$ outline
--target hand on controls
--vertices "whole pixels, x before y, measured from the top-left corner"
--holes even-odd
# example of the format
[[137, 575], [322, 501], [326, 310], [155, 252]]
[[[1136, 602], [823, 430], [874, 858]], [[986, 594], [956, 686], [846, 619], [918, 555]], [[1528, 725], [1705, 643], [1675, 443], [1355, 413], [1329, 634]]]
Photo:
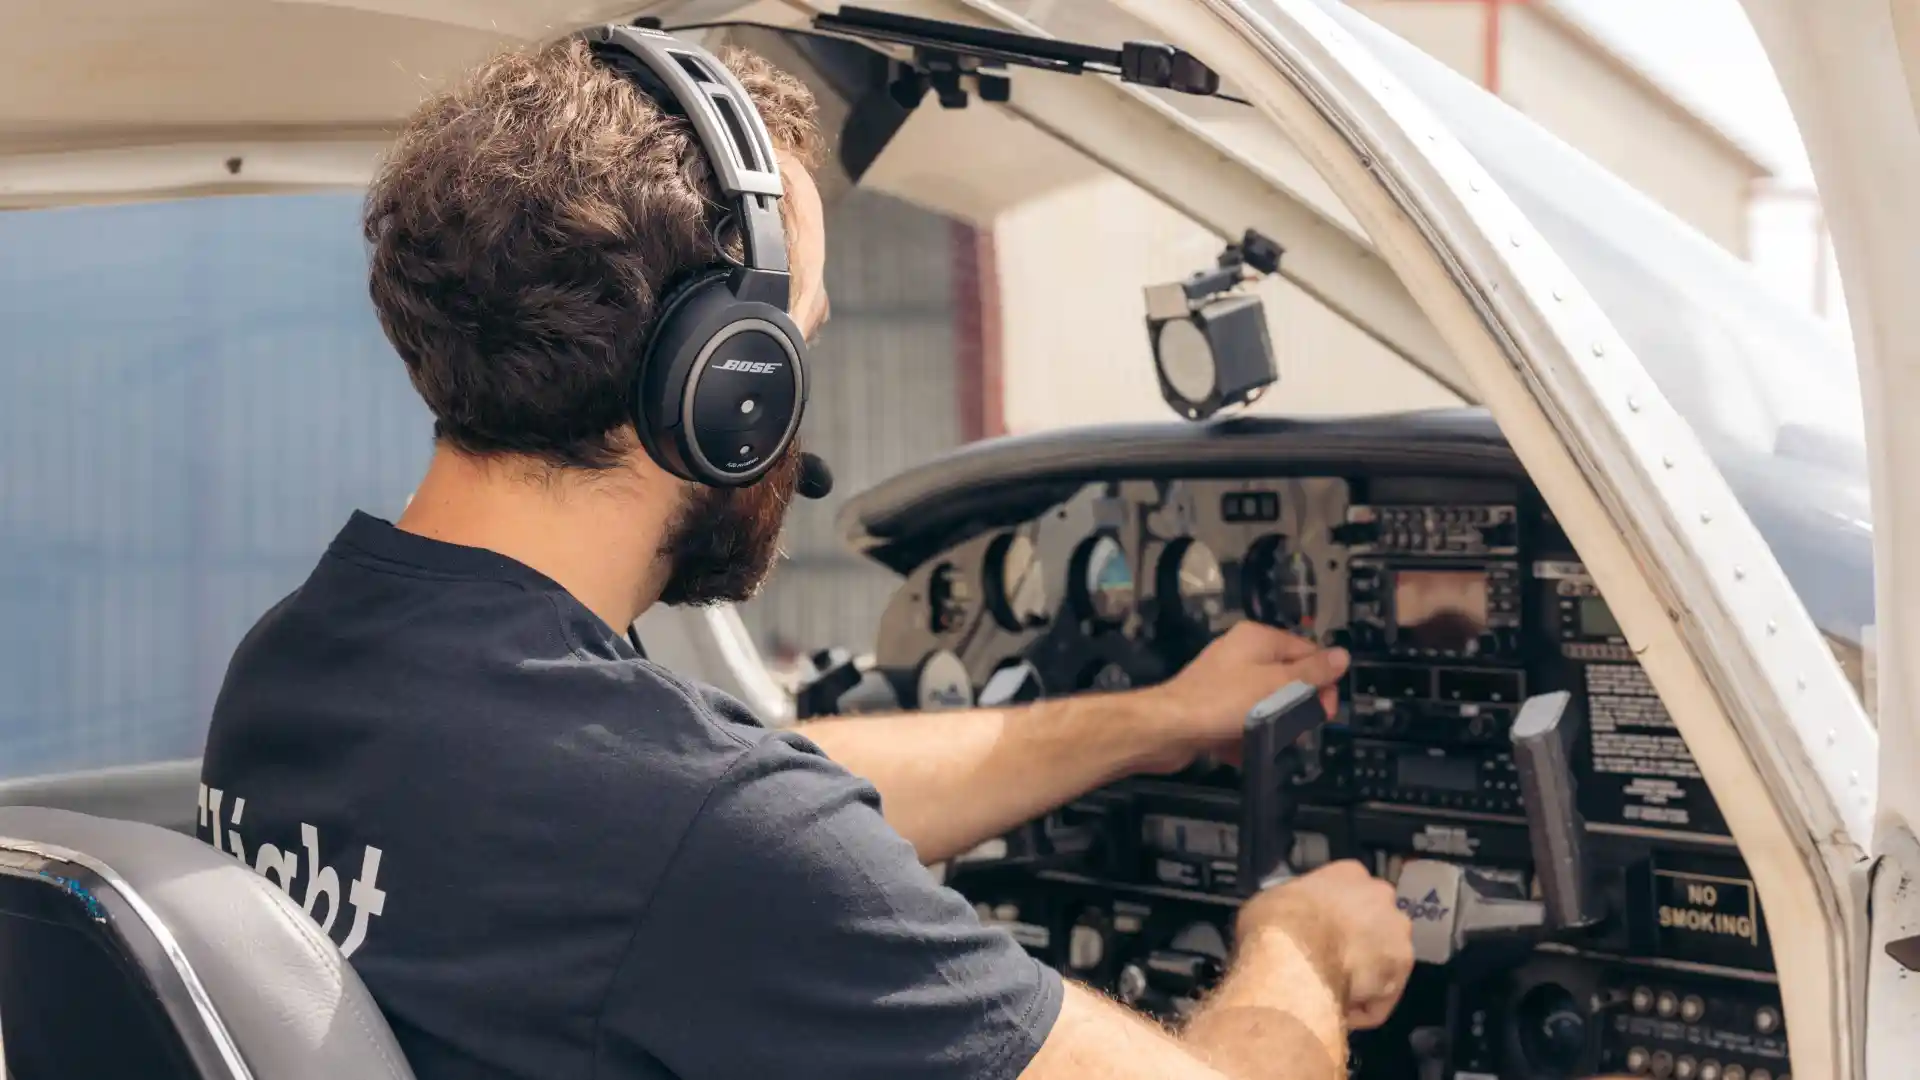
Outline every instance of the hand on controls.
[[1331, 718], [1338, 705], [1337, 683], [1347, 670], [1349, 655], [1339, 648], [1324, 649], [1309, 640], [1263, 624], [1247, 621], [1237, 624], [1206, 647], [1190, 664], [1169, 681], [1141, 693], [1157, 695], [1156, 713], [1170, 721], [1161, 744], [1154, 749], [1143, 771], [1172, 772], [1184, 768], [1203, 752], [1220, 751], [1231, 757], [1238, 751], [1247, 714], [1260, 701], [1287, 684], [1300, 680], [1322, 689], [1322, 703]]
[[1373, 876], [1356, 860], [1335, 862], [1249, 898], [1239, 912], [1236, 932], [1243, 944], [1269, 934], [1283, 935], [1306, 952], [1343, 1006], [1349, 1029], [1372, 1029], [1384, 1023], [1401, 997], [1414, 964], [1411, 921], [1398, 907], [1394, 886]]

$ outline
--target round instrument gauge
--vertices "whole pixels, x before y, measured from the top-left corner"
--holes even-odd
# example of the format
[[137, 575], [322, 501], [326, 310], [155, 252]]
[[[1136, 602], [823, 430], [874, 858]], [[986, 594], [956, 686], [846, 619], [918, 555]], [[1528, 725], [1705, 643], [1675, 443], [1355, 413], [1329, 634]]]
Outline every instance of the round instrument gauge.
[[921, 663], [917, 679], [916, 694], [918, 707], [925, 711], [969, 708], [975, 703], [970, 677], [963, 661], [951, 651], [939, 650], [928, 655]]
[[1100, 535], [1083, 542], [1074, 559], [1073, 575], [1078, 604], [1084, 617], [1098, 623], [1117, 624], [1123, 621], [1135, 604], [1135, 583], [1124, 550], [1116, 539], [1108, 535]]
[[1311, 561], [1301, 553], [1287, 550], [1283, 536], [1269, 535], [1259, 540], [1249, 549], [1244, 568], [1244, 589], [1247, 613], [1257, 621], [1285, 629], [1306, 632], [1313, 630], [1317, 613], [1317, 581]]
[[996, 622], [1008, 631], [1019, 632], [1039, 627], [1047, 622], [1049, 607], [1044, 578], [1044, 568], [1030, 539], [1018, 533], [1009, 532], [996, 537], [988, 547], [985, 559], [985, 581], [987, 604]]
[[1115, 662], [1107, 662], [1090, 671], [1082, 680], [1084, 689], [1105, 692], [1115, 692], [1131, 689], [1133, 685], [1133, 678], [1123, 666]]
[[1204, 543], [1190, 537], [1177, 540], [1168, 545], [1159, 562], [1156, 585], [1162, 613], [1192, 630], [1206, 631], [1225, 610], [1225, 580], [1219, 561]]
[[930, 630], [936, 634], [948, 634], [963, 627], [973, 609], [973, 593], [964, 575], [951, 562], [943, 562], [934, 568], [928, 579], [928, 609]]

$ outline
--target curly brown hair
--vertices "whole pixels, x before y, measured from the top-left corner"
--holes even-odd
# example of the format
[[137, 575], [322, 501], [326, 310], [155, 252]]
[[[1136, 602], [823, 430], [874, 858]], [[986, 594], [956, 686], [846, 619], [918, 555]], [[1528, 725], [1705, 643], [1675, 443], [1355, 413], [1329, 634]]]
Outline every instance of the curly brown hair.
[[[435, 437], [468, 454], [524, 454], [556, 466], [598, 469], [614, 466], [633, 446], [624, 400], [661, 297], [679, 281], [723, 258], [712, 228], [723, 208], [710, 165], [686, 119], [664, 112], [622, 76], [593, 60], [583, 41], [567, 39], [541, 47], [504, 52], [422, 104], [408, 120], [368, 191], [362, 225], [370, 246], [370, 294], [382, 325], [435, 419]], [[743, 49], [720, 57], [746, 87], [777, 148], [810, 165], [819, 151], [813, 97], [805, 85]]]

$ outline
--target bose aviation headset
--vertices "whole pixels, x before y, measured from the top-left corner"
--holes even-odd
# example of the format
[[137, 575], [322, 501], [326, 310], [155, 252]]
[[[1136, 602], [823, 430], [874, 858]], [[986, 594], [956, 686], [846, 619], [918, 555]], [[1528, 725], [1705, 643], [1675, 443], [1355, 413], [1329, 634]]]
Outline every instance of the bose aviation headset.
[[[626, 77], [662, 109], [686, 116], [710, 164], [726, 206], [715, 232], [730, 222], [741, 238], [744, 260], [704, 269], [663, 297], [629, 391], [628, 412], [644, 449], [660, 465], [680, 478], [715, 487], [741, 487], [759, 480], [793, 444], [808, 398], [806, 342], [788, 315], [790, 280], [786, 239], [778, 206], [783, 190], [771, 139], [752, 101], [735, 76], [708, 50], [647, 27], [611, 25], [588, 29], [581, 34], [597, 60]], [[804, 454], [800, 491], [819, 498], [832, 484], [823, 462]]]

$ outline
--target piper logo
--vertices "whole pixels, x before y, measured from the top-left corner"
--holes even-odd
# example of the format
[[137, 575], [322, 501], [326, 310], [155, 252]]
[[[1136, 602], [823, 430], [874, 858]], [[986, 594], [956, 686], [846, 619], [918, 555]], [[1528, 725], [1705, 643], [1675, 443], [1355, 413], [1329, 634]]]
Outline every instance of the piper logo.
[[1426, 896], [1417, 901], [1402, 897], [1397, 899], [1397, 907], [1412, 921], [1419, 922], [1423, 921], [1438, 922], [1444, 919], [1451, 909], [1443, 903], [1437, 889], [1430, 889]]
[[715, 370], [762, 374], [771, 373], [780, 369], [783, 365], [777, 362], [759, 362], [728, 359], [715, 366]]

